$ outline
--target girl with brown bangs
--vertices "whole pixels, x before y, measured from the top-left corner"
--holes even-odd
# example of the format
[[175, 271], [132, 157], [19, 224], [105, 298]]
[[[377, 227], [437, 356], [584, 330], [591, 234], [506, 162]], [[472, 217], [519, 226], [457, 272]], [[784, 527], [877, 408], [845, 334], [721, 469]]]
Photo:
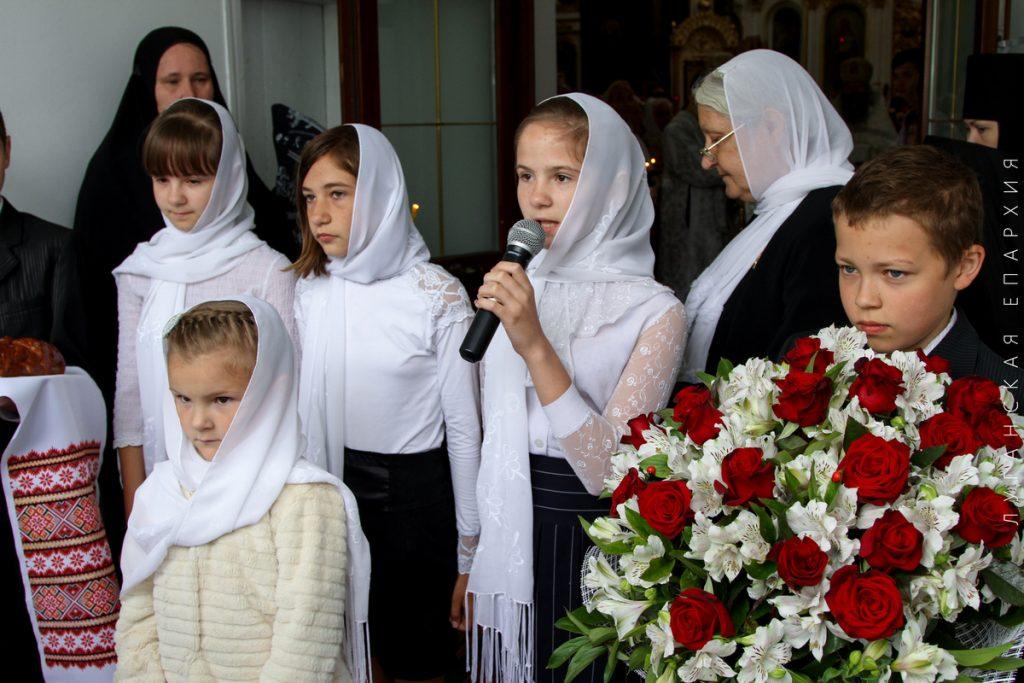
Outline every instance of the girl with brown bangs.
[[295, 318], [302, 347], [299, 406], [308, 459], [344, 480], [355, 495], [371, 555], [369, 626], [375, 681], [441, 681], [454, 667], [458, 631], [465, 628], [464, 597], [479, 530], [475, 491], [480, 452], [479, 394], [475, 367], [461, 359], [458, 349], [473, 316], [467, 295], [457, 279], [429, 261], [429, 252], [411, 217], [403, 172], [395, 151], [382, 133], [364, 125], [346, 125], [327, 131], [310, 142], [301, 155], [297, 177], [299, 214], [303, 238], [302, 255], [293, 267], [301, 277], [296, 285]]
[[294, 335], [292, 311], [294, 276], [284, 271], [289, 261], [253, 234], [254, 211], [247, 201], [246, 157], [243, 144], [228, 110], [213, 102], [189, 98], [170, 105], [152, 124], [143, 147], [143, 163], [152, 180], [153, 195], [164, 219], [164, 227], [113, 271], [117, 282], [119, 334], [113, 432], [121, 469], [126, 515], [130, 515], [134, 494], [155, 463], [166, 458], [162, 422], [164, 403], [170, 397], [161, 339], [169, 318], [202, 301], [247, 293], [267, 301], [278, 310], [290, 334]]

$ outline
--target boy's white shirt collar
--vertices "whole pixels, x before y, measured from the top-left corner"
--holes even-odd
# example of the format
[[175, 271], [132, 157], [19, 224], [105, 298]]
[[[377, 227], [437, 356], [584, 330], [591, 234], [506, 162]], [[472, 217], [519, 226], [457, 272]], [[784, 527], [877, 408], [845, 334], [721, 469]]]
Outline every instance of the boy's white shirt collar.
[[936, 347], [937, 347], [948, 334], [955, 324], [957, 319], [957, 312], [954, 308], [949, 322], [945, 328], [923, 349], [924, 355], [931, 355]]

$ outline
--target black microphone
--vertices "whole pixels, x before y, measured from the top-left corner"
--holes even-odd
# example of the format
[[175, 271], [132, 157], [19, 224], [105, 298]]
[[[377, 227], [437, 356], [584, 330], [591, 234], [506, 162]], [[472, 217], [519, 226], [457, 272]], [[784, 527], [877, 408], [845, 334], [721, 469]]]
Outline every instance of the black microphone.
[[[533, 257], [543, 249], [545, 240], [545, 233], [538, 222], [528, 219], [522, 219], [514, 224], [509, 232], [507, 246], [501, 261], [518, 263], [525, 269]], [[500, 322], [499, 318], [490, 311], [479, 309], [460, 347], [460, 354], [467, 361], [476, 363], [482, 358]]]

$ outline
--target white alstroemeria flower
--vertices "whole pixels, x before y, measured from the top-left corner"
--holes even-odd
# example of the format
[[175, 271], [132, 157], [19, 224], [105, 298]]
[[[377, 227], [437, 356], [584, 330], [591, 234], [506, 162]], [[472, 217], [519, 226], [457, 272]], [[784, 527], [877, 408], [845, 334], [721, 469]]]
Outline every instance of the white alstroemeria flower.
[[1024, 565], [1024, 541], [1022, 541], [1021, 534], [1016, 534], [1010, 544], [1010, 558], [1012, 563], [1018, 566]]
[[805, 587], [798, 593], [780, 596], [769, 600], [776, 608], [780, 617], [782, 617], [786, 635], [786, 641], [791, 647], [799, 649], [807, 645], [815, 659], [821, 660], [828, 633], [825, 616], [829, 612], [825, 597], [830, 585], [827, 579], [817, 586]]
[[621, 541], [626, 541], [632, 539], [635, 535], [624, 519], [624, 515], [620, 509], [624, 506], [628, 506], [629, 502], [636, 503], [635, 499], [624, 503], [620, 504], [619, 518], [615, 518], [608, 516], [599, 517], [589, 526], [589, 535], [594, 538], [606, 543], [611, 543]]
[[647, 538], [646, 544], [636, 546], [633, 551], [620, 557], [620, 567], [627, 582], [632, 585], [646, 588], [650, 588], [657, 584], [666, 583], [672, 576], [666, 575], [656, 582], [651, 582], [643, 579], [642, 575], [650, 568], [650, 564], [653, 560], [664, 556], [666, 549], [660, 537], [656, 535], [652, 535]]
[[1017, 506], [1024, 506], [1024, 460], [1008, 453], [1004, 447], [996, 450], [986, 447], [981, 449], [975, 463], [978, 470], [979, 485], [1000, 491], [1011, 503]]
[[585, 587], [599, 591], [618, 591], [622, 578], [610, 565], [603, 555], [597, 554], [589, 557], [587, 563], [588, 571], [584, 578], [584, 583]]
[[895, 504], [889, 504], [877, 505], [870, 503], [865, 503], [858, 512], [856, 523], [856, 528], [864, 530], [869, 529], [889, 510], [893, 508]]
[[790, 646], [785, 640], [785, 631], [782, 621], [773, 620], [766, 626], [758, 627], [754, 635], [754, 643], [746, 648], [738, 662], [740, 670], [737, 676], [738, 683], [766, 683], [770, 680], [786, 681], [789, 675], [777, 679], [773, 674], [790, 661], [792, 654]]
[[897, 509], [923, 536], [922, 567], [933, 568], [935, 555], [943, 550], [948, 541], [947, 534], [958, 522], [959, 514], [953, 511], [954, 499], [946, 494], [929, 500], [921, 499], [907, 501]]
[[940, 402], [945, 392], [945, 387], [938, 375], [928, 372], [925, 366], [916, 353], [895, 351], [889, 354], [888, 362], [902, 372], [904, 390], [896, 398], [896, 404], [904, 420], [909, 424], [918, 423], [942, 411]]
[[977, 576], [979, 572], [988, 567], [992, 560], [991, 554], [986, 554], [983, 547], [971, 545], [956, 560], [955, 565], [943, 572], [943, 590], [941, 594], [942, 602], [940, 609], [942, 616], [948, 621], [952, 622], [963, 608], [967, 606], [978, 609], [980, 605], [980, 594], [977, 585]]
[[765, 580], [761, 580], [753, 579], [747, 589], [748, 595], [752, 600], [757, 600], [775, 591], [780, 590], [785, 586], [784, 582], [776, 572]]
[[748, 563], [763, 563], [771, 549], [770, 544], [761, 536], [758, 516], [744, 508], [730, 525], [731, 535], [740, 542], [740, 552]]
[[622, 480], [631, 469], [641, 470], [639, 464], [642, 458], [638, 454], [635, 448], [631, 445], [622, 445], [619, 450], [610, 458], [610, 468], [609, 473], [604, 483], [605, 490], [609, 491], [613, 491], [618, 487]]
[[742, 418], [745, 432], [749, 433], [758, 431], [758, 425], [768, 426], [776, 420], [772, 407], [778, 388], [774, 380], [783, 375], [778, 366], [762, 358], [752, 358], [745, 363], [734, 367], [726, 382], [720, 383], [717, 388], [718, 401], [722, 411], [738, 415]]
[[691, 507], [696, 513], [702, 513], [708, 517], [715, 517], [723, 512], [723, 496], [715, 489], [715, 483], [721, 480], [721, 463], [712, 456], [705, 456], [690, 463], [690, 479], [687, 484], [692, 494]]
[[821, 340], [822, 348], [833, 351], [835, 358], [835, 362], [846, 361], [846, 368], [852, 375], [853, 369], [853, 364], [861, 357], [871, 358], [875, 356], [874, 351], [867, 347], [867, 335], [854, 327], [838, 327], [833, 325], [823, 329], [815, 336]]
[[854, 502], [851, 510], [849, 493], [853, 493], [852, 500], [855, 501], [855, 491], [841, 486], [833, 502], [833, 510], [829, 512], [828, 505], [823, 501], [811, 501], [805, 505], [799, 502], [788, 509], [786, 519], [795, 536], [808, 536], [815, 540], [824, 552], [828, 553], [831, 559], [842, 564], [859, 549], [859, 541], [850, 539], [848, 535], [849, 526], [855, 521], [856, 508]]
[[613, 590], [595, 592], [592, 602], [593, 609], [612, 618], [615, 624], [618, 638], [623, 639], [629, 631], [636, 627], [637, 622], [645, 610], [654, 604], [654, 601], [648, 600], [641, 601], [627, 599], [620, 592]]
[[724, 657], [731, 656], [736, 651], [736, 643], [713, 638], [677, 669], [677, 674], [680, 680], [689, 683], [696, 681], [716, 681], [733, 677], [737, 673], [725, 662]]
[[972, 464], [974, 459], [972, 455], [963, 455], [954, 457], [944, 472], [940, 470], [933, 470], [932, 483], [938, 494], [956, 498], [965, 486], [975, 486], [979, 484], [979, 470]]
[[687, 466], [692, 457], [686, 447], [683, 439], [660, 428], [654, 428], [644, 431], [646, 441], [638, 450], [638, 456], [642, 460], [660, 453], [664, 454], [667, 458], [667, 465], [674, 474], [685, 478], [688, 474]]
[[930, 620], [939, 616], [942, 599], [942, 592], [944, 588], [942, 575], [933, 571], [926, 575], [916, 576], [911, 579], [909, 587], [911, 613]]
[[[785, 465], [801, 484], [807, 486], [812, 480], [817, 491], [824, 491], [830, 482], [832, 477], [838, 466], [838, 455], [840, 443], [836, 442], [827, 449], [817, 451], [811, 454], [801, 454]], [[781, 466], [777, 471], [776, 481], [779, 486], [784, 486], [784, 473]]]
[[703, 513], [697, 512], [692, 527], [692, 536], [689, 550], [686, 554], [687, 558], [703, 560], [705, 569], [714, 581], [721, 581], [726, 576], [731, 581], [735, 579], [743, 569], [744, 557], [736, 544], [739, 540], [731, 526], [721, 527], [713, 523]]
[[671, 629], [670, 608], [669, 603], [665, 603], [655, 619], [646, 626], [645, 633], [651, 645], [651, 660], [652, 668], [657, 669], [662, 659], [672, 656], [675, 650], [675, 640]]
[[902, 632], [897, 648], [900, 655], [891, 664], [892, 670], [901, 674], [904, 683], [932, 683], [939, 681], [956, 679], [959, 674], [955, 659], [944, 649], [924, 642], [922, 625], [917, 619], [908, 621]]

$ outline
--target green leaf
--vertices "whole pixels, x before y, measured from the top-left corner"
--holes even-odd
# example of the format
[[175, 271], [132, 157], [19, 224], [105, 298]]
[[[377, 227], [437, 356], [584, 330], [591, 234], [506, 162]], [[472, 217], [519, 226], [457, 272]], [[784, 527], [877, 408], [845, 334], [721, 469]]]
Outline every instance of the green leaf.
[[809, 677], [795, 671], [791, 669], [786, 669], [795, 683], [813, 683], [813, 680]]
[[703, 372], [697, 372], [696, 375], [705, 385], [710, 390], [717, 379], [714, 375]]
[[648, 467], [655, 466], [655, 476], [662, 479], [667, 477], [671, 474], [671, 470], [667, 467], [667, 455], [659, 452], [640, 461], [638, 468], [640, 472], [646, 472]]
[[722, 358], [717, 366], [716, 375], [723, 380], [727, 378], [734, 368], [734, 364], [730, 361], [728, 359]]
[[607, 660], [603, 676], [603, 683], [610, 683], [612, 677], [616, 668], [619, 643], [617, 640], [611, 647]]
[[774, 562], [765, 562], [763, 563], [748, 565], [745, 568], [746, 573], [750, 578], [758, 580], [765, 580], [775, 573], [777, 570], [777, 564]]
[[646, 520], [636, 511], [626, 507], [625, 509], [626, 520], [631, 527], [635, 530], [637, 534], [645, 538], [656, 533]]
[[582, 646], [575, 654], [570, 661], [566, 675], [564, 679], [564, 683], [569, 683], [581, 673], [602, 654], [606, 652], [607, 648], [604, 645]]
[[758, 517], [759, 523], [759, 531], [762, 537], [770, 544], [774, 543], [777, 539], [777, 531], [770, 515], [765, 507], [761, 505], [753, 505], [752, 508]]
[[567, 616], [556, 620], [555, 625], [556, 628], [567, 631], [571, 633], [581, 634], [584, 632]]
[[793, 434], [785, 438], [779, 440], [779, 445], [785, 450], [792, 452], [794, 452], [806, 446], [808, 441], [798, 434]]
[[827, 450], [830, 445], [828, 441], [813, 440], [804, 451], [804, 455], [810, 455], [819, 451], [823, 451]]
[[579, 648], [590, 641], [585, 635], [568, 640], [555, 649], [548, 661], [546, 669], [555, 669], [561, 666], [571, 657], [576, 654]]
[[953, 683], [977, 683], [975, 679], [969, 676], [963, 675], [965, 674], [961, 674], [955, 679], [954, 679]]
[[845, 366], [846, 361], [841, 361], [836, 363], [826, 371], [825, 376], [833, 381], [837, 379], [840, 374]]
[[601, 645], [615, 638], [617, 634], [616, 628], [612, 627], [602, 626], [591, 630], [588, 635], [590, 642], [596, 645]]
[[783, 470], [785, 482], [787, 486], [793, 494], [799, 497], [803, 490], [803, 486], [793, 473], [788, 467], [784, 467]]
[[828, 506], [830, 511], [833, 502], [837, 494], [841, 484], [834, 481], [829, 481], [825, 491], [824, 500]]
[[855, 440], [868, 433], [868, 429], [863, 425], [853, 418], [848, 418], [843, 442], [844, 450], [848, 449]]
[[[1020, 578], [1020, 569], [1006, 563], [998, 563], [980, 572], [986, 584], [995, 595], [1009, 604], [1019, 607], [1024, 606], [1024, 593], [1007, 578]], [[1011, 572], [1017, 573], [1017, 577], [1013, 577]], [[1011, 576], [1004, 578], [1007, 573]]]
[[591, 629], [579, 618], [579, 616], [571, 612], [566, 615], [572, 622], [580, 631], [584, 636], [588, 635]]
[[646, 659], [650, 656], [651, 649], [650, 645], [643, 645], [634, 649], [630, 654], [628, 661], [629, 670], [642, 669], [646, 668]]
[[745, 622], [751, 606], [752, 604], [750, 600], [744, 599], [739, 600], [735, 600], [730, 610], [730, 617], [734, 625], [741, 625]]
[[685, 567], [702, 581], [706, 578], [707, 575], [705, 570], [693, 560], [677, 555], [673, 551], [673, 556]]
[[1024, 623], [1024, 608], [1020, 607], [1014, 607], [1005, 615], [993, 617], [993, 620], [1005, 627], [1012, 628]]
[[945, 453], [947, 449], [947, 445], [938, 445], [916, 452], [911, 459], [912, 463], [922, 468], [930, 466]]
[[981, 667], [986, 670], [997, 671], [1010, 671], [1018, 669], [1024, 666], [1024, 659], [1013, 657], [996, 657]]
[[670, 575], [675, 566], [676, 562], [672, 557], [660, 557], [652, 560], [649, 567], [641, 576], [642, 579], [649, 582], [656, 583], [665, 577]]
[[1001, 655], [1012, 646], [1012, 643], [1005, 643], [1000, 645], [984, 648], [965, 650], [948, 650], [949, 654], [955, 659], [958, 665], [968, 667], [981, 667]]
[[799, 427], [798, 423], [792, 422], [787, 422], [781, 433], [779, 435], [778, 439], [781, 441], [785, 439], [796, 432]]

